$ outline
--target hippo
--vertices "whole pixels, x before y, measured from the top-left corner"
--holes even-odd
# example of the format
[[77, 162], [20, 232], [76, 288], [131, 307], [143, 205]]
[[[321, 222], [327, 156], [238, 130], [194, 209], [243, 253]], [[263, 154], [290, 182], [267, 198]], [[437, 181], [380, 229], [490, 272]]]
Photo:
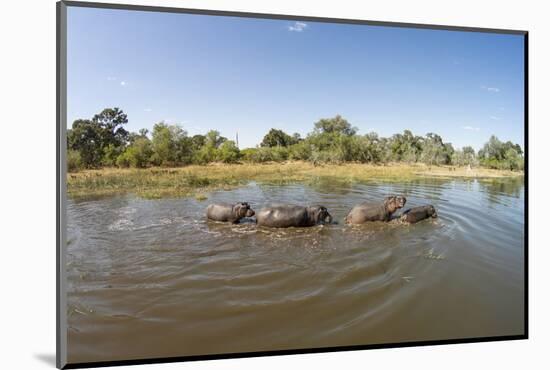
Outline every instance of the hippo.
[[247, 217], [251, 217], [255, 215], [255, 212], [251, 209], [249, 204], [245, 202], [234, 203], [236, 204], [222, 203], [210, 204], [207, 208], [206, 214], [208, 219], [216, 221], [238, 223], [242, 218]]
[[259, 211], [256, 217], [257, 223], [260, 226], [264, 226], [277, 228], [294, 227], [307, 227], [314, 226], [319, 224], [332, 223], [333, 219], [326, 207], [320, 205], [316, 206], [307, 206], [289, 205], [281, 204], [263, 208]]
[[403, 196], [387, 196], [383, 202], [367, 202], [359, 204], [352, 208], [352, 209], [346, 217], [345, 222], [349, 224], [360, 224], [371, 221], [390, 221], [393, 213], [404, 206], [406, 202], [406, 198]]
[[409, 223], [415, 223], [422, 220], [429, 218], [434, 218], [438, 217], [437, 213], [433, 205], [426, 205], [424, 206], [414, 207], [403, 212], [400, 218], [401, 221]]

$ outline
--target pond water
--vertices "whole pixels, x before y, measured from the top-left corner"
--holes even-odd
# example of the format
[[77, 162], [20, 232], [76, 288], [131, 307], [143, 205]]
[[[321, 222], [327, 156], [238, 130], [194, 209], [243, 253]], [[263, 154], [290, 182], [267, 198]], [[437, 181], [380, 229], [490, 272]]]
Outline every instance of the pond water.
[[[338, 184], [321, 182], [313, 186], [298, 185], [278, 186], [253, 184], [233, 190], [211, 193], [205, 202], [190, 198], [154, 200], [125, 196], [69, 201], [67, 261], [68, 289], [68, 362], [81, 362], [324, 347], [524, 334], [524, 187], [522, 179], [501, 181], [425, 180], [403, 184]], [[338, 224], [305, 228], [276, 229], [260, 228], [248, 220], [236, 225], [206, 222], [205, 209], [210, 202], [248, 201], [256, 210], [271, 203], [321, 204], [327, 207]], [[403, 225], [396, 222], [351, 226], [344, 224], [343, 219], [353, 205], [368, 200], [379, 200], [389, 194], [404, 194], [407, 198], [406, 208], [424, 204], [434, 204], [440, 217], [413, 225]]]

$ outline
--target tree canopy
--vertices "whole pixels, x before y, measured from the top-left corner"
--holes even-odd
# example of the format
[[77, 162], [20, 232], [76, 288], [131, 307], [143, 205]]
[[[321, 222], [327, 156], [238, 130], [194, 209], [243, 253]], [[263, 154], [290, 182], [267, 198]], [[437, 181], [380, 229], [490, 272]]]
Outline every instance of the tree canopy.
[[336, 117], [330, 118], [325, 118], [321, 119], [314, 124], [314, 132], [319, 134], [320, 133], [328, 133], [326, 134], [335, 133], [339, 133], [348, 136], [352, 136], [356, 134], [357, 128], [351, 126], [351, 124], [345, 119], [339, 115], [334, 116]]
[[494, 134], [477, 154], [471, 146], [456, 149], [437, 134], [428, 132], [425, 136], [416, 136], [409, 129], [386, 138], [372, 132], [362, 135], [345, 119], [339, 115], [331, 118], [324, 118], [314, 123], [312, 131], [303, 140], [298, 133], [290, 135], [279, 129], [271, 128], [258, 147], [240, 150], [235, 142], [222, 136], [219, 131], [213, 130], [190, 137], [180, 125], [157, 122], [151, 132], [144, 128], [136, 132], [128, 132], [124, 127], [128, 122], [128, 116], [119, 108], [108, 108], [88, 119], [76, 119], [67, 133], [67, 162], [70, 172], [82, 168], [95, 168], [103, 166], [135, 167], [140, 168], [151, 166], [178, 166], [192, 164], [207, 164], [213, 162], [235, 163], [240, 161], [261, 162], [296, 160], [310, 161], [314, 163], [339, 163], [348, 162], [373, 163], [404, 162], [411, 163], [420, 162], [430, 165], [482, 166], [491, 168], [515, 170], [523, 170], [523, 152], [521, 146], [508, 141], [502, 143]]
[[287, 134], [283, 131], [279, 129], [272, 128], [264, 137], [260, 145], [262, 147], [288, 147], [292, 145], [296, 144], [301, 140], [300, 136], [297, 132], [291, 136]]

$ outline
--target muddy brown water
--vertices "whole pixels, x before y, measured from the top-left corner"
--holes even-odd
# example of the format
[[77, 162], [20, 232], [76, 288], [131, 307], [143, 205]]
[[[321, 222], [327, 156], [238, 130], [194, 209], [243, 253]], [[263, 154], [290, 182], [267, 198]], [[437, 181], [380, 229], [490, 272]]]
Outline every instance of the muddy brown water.
[[[95, 199], [69, 200], [67, 263], [68, 285], [68, 362], [82, 362], [356, 345], [524, 334], [524, 179], [492, 182], [427, 180], [403, 184], [347, 184], [319, 183], [313, 186], [298, 185], [278, 186], [252, 184], [235, 190], [210, 193], [208, 200], [182, 199], [145, 200], [130, 195]], [[248, 201], [256, 210], [269, 203], [324, 204], [340, 224], [300, 229], [278, 229], [258, 228], [252, 221], [234, 225], [206, 222], [204, 215], [205, 206], [216, 201]], [[353, 205], [362, 201], [380, 199], [387, 194], [403, 194], [409, 199], [405, 208], [428, 203], [435, 205], [440, 217], [409, 226], [393, 222], [354, 226], [343, 225], [344, 217]]]

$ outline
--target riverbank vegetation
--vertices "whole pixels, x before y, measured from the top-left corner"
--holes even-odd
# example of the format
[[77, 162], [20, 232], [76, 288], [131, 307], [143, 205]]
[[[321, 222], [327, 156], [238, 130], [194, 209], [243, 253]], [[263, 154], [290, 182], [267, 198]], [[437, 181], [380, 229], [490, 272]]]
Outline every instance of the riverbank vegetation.
[[424, 164], [430, 166], [452, 166], [519, 171], [523, 170], [523, 152], [520, 145], [501, 141], [495, 136], [491, 136], [481, 150], [477, 152], [471, 147], [455, 148], [434, 132], [419, 137], [408, 130], [385, 138], [373, 132], [362, 135], [344, 118], [338, 115], [332, 118], [322, 119], [315, 123], [311, 132], [304, 139], [297, 133], [290, 135], [278, 129], [271, 129], [256, 148], [240, 149], [235, 141], [222, 137], [218, 131], [212, 130], [202, 135], [189, 136], [181, 126], [167, 124], [163, 122], [155, 124], [151, 133], [144, 129], [134, 132], [127, 131], [124, 127], [128, 120], [127, 115], [118, 108], [108, 108], [91, 118], [75, 120], [67, 133], [67, 163], [69, 172], [106, 167], [129, 168], [180, 167], [218, 163], [232, 164], [241, 163], [253, 164], [294, 161], [308, 162], [315, 166], [326, 164], [342, 164], [355, 163], [377, 165], [396, 163], [411, 165]]
[[423, 164], [400, 164], [392, 163], [381, 165], [351, 163], [339, 165], [326, 164], [316, 165], [306, 161], [294, 162], [256, 164], [251, 163], [195, 165], [175, 168], [166, 168], [158, 167], [142, 169], [130, 168], [109, 168], [84, 170], [68, 175], [68, 193], [73, 197], [130, 193], [146, 198], [193, 196], [199, 200], [207, 199], [207, 193], [214, 190], [230, 189], [253, 182], [281, 185], [295, 183], [315, 184], [327, 181], [336, 184], [377, 181], [392, 182], [401, 182], [412, 181], [427, 177], [452, 178], [477, 178], [483, 181], [488, 181], [521, 176], [522, 172], [503, 170], [446, 166], [430, 166]]

